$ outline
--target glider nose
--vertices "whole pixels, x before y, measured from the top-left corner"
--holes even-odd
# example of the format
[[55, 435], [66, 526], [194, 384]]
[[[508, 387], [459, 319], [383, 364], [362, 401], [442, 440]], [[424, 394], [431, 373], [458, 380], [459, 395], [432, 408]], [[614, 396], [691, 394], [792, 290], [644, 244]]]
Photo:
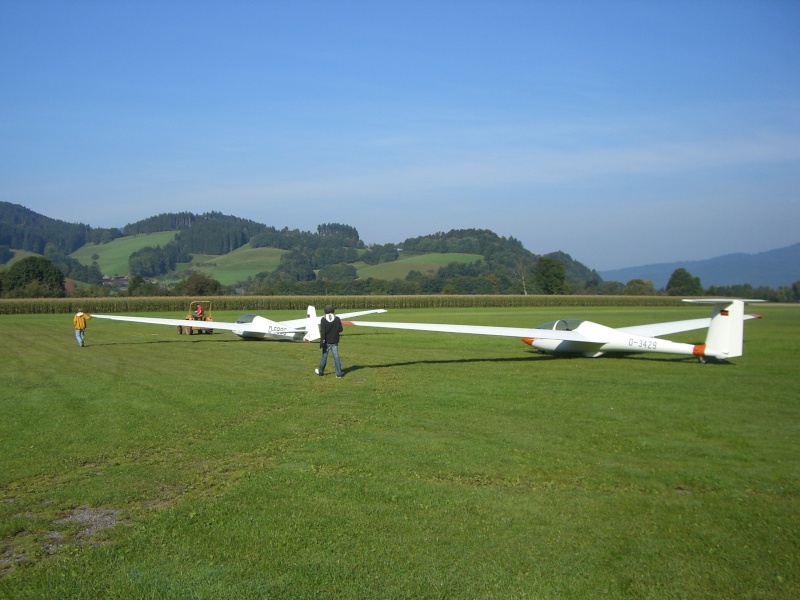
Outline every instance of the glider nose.
[[532, 347], [535, 340], [535, 338], [529, 338], [525, 337], [527, 338], [522, 338], [523, 343], [524, 343]]

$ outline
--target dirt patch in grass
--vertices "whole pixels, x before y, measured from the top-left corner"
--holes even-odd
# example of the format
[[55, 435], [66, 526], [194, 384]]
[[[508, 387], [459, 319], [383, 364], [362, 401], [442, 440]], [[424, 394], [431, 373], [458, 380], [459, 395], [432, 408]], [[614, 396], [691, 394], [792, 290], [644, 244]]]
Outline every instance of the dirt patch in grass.
[[81, 526], [80, 534], [84, 536], [90, 536], [101, 529], [113, 527], [117, 524], [119, 513], [122, 512], [118, 509], [97, 509], [86, 507], [81, 507], [71, 511], [61, 519], [54, 521], [55, 524], [62, 524], [77, 523]]
[[[76, 533], [70, 534], [63, 531], [48, 531], [43, 534], [34, 534], [27, 543], [20, 538], [17, 544], [9, 544], [0, 555], [0, 579], [22, 564], [31, 561], [41, 560], [45, 556], [53, 555], [59, 552], [65, 546], [76, 543], [80, 544], [87, 543], [97, 545], [102, 543], [92, 539], [96, 532], [116, 526], [119, 522], [120, 509], [98, 509], [83, 506], [70, 511], [52, 522], [55, 526], [69, 526], [77, 523], [79, 529]], [[37, 537], [40, 543], [34, 542]], [[38, 545], [38, 549], [33, 548]]]

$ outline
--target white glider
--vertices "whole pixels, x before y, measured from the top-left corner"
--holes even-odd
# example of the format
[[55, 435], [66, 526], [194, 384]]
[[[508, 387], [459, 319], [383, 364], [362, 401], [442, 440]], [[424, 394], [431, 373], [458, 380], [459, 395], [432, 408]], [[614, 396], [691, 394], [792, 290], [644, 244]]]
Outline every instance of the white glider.
[[[688, 299], [684, 302], [713, 304], [712, 317], [626, 327], [615, 329], [590, 321], [574, 319], [561, 319], [532, 328], [499, 327], [446, 324], [403, 323], [358, 321], [346, 322], [356, 326], [454, 333], [515, 337], [521, 338], [523, 342], [544, 353], [579, 355], [587, 357], [597, 357], [609, 352], [622, 353], [654, 352], [696, 356], [702, 363], [707, 358], [722, 360], [741, 356], [743, 352], [743, 321], [761, 316], [744, 313], [744, 302], [762, 302], [760, 300], [718, 299]], [[694, 330], [708, 328], [705, 344], [688, 344], [663, 339], [659, 336]]]
[[[235, 323], [216, 321], [188, 321], [184, 319], [177, 319], [146, 317], [92, 314], [92, 318], [180, 327], [190, 326], [194, 329], [229, 330], [241, 338], [277, 341], [300, 341], [311, 342], [319, 339], [319, 319], [314, 306], [308, 306], [306, 316], [300, 319], [277, 322], [258, 315], [248, 314], [241, 316]], [[387, 312], [385, 308], [340, 314], [340, 318], [349, 318]]]

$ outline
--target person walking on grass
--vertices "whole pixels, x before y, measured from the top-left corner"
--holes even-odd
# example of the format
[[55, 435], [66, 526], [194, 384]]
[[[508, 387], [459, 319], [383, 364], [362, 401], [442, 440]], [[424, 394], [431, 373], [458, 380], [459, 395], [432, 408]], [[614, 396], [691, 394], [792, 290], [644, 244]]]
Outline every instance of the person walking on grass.
[[91, 319], [91, 315], [84, 313], [82, 308], [79, 308], [73, 319], [76, 339], [79, 346], [81, 347], [85, 346], [84, 341], [86, 325], [87, 320]]
[[333, 355], [336, 374], [336, 378], [342, 378], [342, 373], [340, 359], [338, 349], [340, 334], [343, 330], [343, 326], [339, 317], [335, 315], [335, 310], [333, 306], [327, 305], [324, 310], [325, 314], [320, 321], [320, 347], [322, 351], [319, 367], [314, 371], [318, 376], [323, 376], [329, 353]]

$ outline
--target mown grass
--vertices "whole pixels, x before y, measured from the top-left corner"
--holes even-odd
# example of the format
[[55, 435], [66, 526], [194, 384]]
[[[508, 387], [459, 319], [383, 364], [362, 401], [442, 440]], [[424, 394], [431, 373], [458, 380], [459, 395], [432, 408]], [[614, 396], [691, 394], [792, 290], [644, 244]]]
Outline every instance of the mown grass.
[[[800, 312], [796, 306], [758, 306], [765, 319], [746, 323], [746, 354], [729, 364], [701, 365], [689, 359], [650, 355], [624, 358], [556, 359], [533, 353], [517, 340], [347, 328], [341, 347], [345, 378], [313, 376], [319, 352], [315, 345], [242, 341], [227, 333], [186, 337], [169, 328], [90, 320], [86, 349], [75, 345], [68, 315], [1, 315], [4, 336], [0, 490], [0, 595], [31, 598], [456, 597], [583, 598], [587, 597], [792, 598], [800, 592], [797, 362], [800, 355]], [[702, 316], [706, 309], [686, 307], [472, 308], [392, 310], [385, 319], [532, 326], [560, 316], [589, 318], [617, 326]], [[297, 318], [297, 311], [279, 311], [272, 318]], [[700, 340], [702, 333], [686, 333], [680, 339]]]

